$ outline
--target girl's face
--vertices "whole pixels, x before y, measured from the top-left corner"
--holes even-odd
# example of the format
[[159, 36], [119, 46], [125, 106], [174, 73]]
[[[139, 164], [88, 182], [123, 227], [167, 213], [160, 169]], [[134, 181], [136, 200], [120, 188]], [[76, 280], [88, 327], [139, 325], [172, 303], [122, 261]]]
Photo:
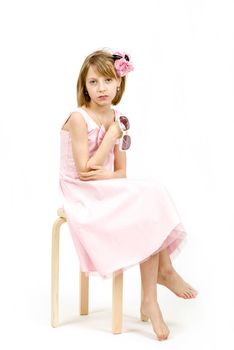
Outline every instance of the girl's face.
[[86, 78], [86, 88], [92, 102], [100, 106], [102, 106], [111, 105], [112, 101], [116, 95], [117, 91], [117, 87], [119, 87], [121, 82], [121, 80], [119, 79], [115, 79], [111, 77], [107, 77], [100, 74], [95, 68], [95, 66], [90, 66]]

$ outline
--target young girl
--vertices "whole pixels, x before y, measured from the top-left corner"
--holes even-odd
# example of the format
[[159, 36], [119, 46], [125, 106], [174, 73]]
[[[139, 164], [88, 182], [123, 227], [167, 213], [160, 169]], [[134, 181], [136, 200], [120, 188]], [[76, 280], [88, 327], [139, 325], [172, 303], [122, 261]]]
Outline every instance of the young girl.
[[118, 111], [111, 107], [120, 101], [125, 89], [126, 75], [134, 69], [128, 54], [118, 52], [114, 53], [103, 50], [99, 50], [89, 55], [82, 65], [77, 84], [77, 96], [78, 106], [70, 112], [61, 130], [61, 154], [60, 185], [64, 209], [66, 214], [69, 227], [80, 262], [80, 270], [89, 274], [93, 274], [109, 278], [139, 263], [143, 292], [143, 300], [141, 306], [141, 314], [150, 319], [158, 340], [168, 339], [169, 330], [163, 319], [157, 300], [157, 283], [165, 286], [178, 296], [184, 298], [194, 298], [198, 292], [182, 279], [172, 266], [170, 255], [178, 250], [186, 237], [186, 233], [172, 199], [164, 186], [153, 180], [126, 179], [126, 150], [130, 147], [131, 139], [129, 133], [129, 120]]

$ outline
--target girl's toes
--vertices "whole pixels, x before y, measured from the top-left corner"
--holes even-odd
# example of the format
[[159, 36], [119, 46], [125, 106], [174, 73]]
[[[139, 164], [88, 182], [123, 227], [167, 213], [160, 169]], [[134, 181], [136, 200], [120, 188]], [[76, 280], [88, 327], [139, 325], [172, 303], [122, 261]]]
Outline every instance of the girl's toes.
[[186, 291], [184, 294], [185, 294], [185, 298], [188, 299], [190, 298], [190, 296], [189, 292]]
[[196, 297], [197, 293], [198, 295], [197, 291], [192, 288], [190, 288], [189, 290], [189, 294], [190, 293], [192, 297]]

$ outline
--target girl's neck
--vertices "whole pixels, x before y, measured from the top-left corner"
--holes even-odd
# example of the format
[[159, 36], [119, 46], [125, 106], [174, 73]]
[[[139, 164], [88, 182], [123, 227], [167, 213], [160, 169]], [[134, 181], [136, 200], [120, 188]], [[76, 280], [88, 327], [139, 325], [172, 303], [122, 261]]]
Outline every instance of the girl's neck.
[[112, 108], [111, 110], [111, 105], [105, 106], [97, 106], [91, 103], [86, 107], [84, 105], [84, 109], [88, 110], [87, 111], [96, 122], [97, 124], [104, 125], [105, 123], [106, 127], [106, 131], [108, 129], [108, 125], [113, 122], [115, 121], [115, 112]]
[[89, 105], [86, 107], [94, 113], [96, 114], [105, 116], [110, 114], [111, 110], [111, 105], [102, 106], [98, 106], [98, 105], [92, 103], [92, 100]]

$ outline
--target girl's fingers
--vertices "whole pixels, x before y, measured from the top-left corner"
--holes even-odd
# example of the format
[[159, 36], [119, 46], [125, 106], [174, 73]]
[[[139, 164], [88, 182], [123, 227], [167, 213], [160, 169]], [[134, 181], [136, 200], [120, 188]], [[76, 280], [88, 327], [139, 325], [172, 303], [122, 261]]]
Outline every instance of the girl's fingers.
[[96, 172], [94, 171], [91, 171], [87, 172], [81, 172], [79, 173], [83, 176], [89, 176], [94, 174]]
[[[99, 169], [96, 169], [96, 170], [85, 172], [80, 172], [79, 175], [81, 180], [95, 180], [96, 178], [96, 176], [95, 176], [99, 171]], [[95, 167], [101, 168], [102, 166], [97, 165], [97, 167], [96, 165], [91, 168]]]
[[97, 169], [96, 170], [92, 170], [87, 172], [80, 172], [80, 174], [85, 174], [83, 175], [89, 174], [90, 175], [96, 173], [97, 171], [98, 170], [102, 168], [102, 166], [93, 166], [92, 169], [96, 169], [93, 167], [97, 167]]
[[97, 172], [90, 172], [88, 173], [80, 173], [80, 179], [83, 180], [89, 180], [94, 179], [96, 178], [95, 173]]
[[90, 169], [101, 169], [104, 167], [99, 165], [94, 165], [90, 167], [92, 168]]
[[80, 179], [83, 180], [89, 180], [91, 178], [88, 176], [80, 176]]

